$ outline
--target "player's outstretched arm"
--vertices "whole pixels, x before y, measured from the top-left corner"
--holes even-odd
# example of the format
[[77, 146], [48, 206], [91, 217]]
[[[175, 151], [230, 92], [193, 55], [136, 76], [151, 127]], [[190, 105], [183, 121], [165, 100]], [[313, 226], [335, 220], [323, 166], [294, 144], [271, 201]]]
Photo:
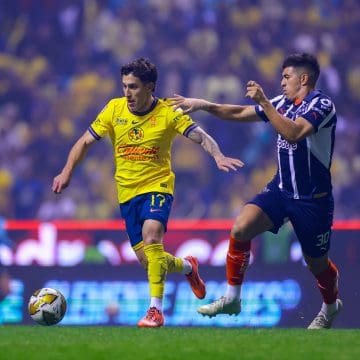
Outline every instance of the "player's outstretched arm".
[[95, 139], [87, 130], [77, 141], [71, 149], [68, 155], [67, 161], [65, 165], [60, 174], [53, 178], [52, 191], [55, 193], [60, 194], [69, 184], [71, 179], [72, 173], [75, 168], [81, 161], [85, 156], [87, 151], [91, 144], [95, 143]]
[[279, 134], [286, 140], [290, 143], [295, 143], [314, 133], [314, 129], [312, 124], [307, 120], [301, 117], [299, 117], [294, 121], [280, 114], [275, 108], [266, 96], [261, 86], [256, 82], [251, 80], [247, 84], [247, 90], [246, 97], [249, 97], [262, 107], [267, 117], [272, 125]]
[[175, 94], [173, 98], [169, 98], [170, 103], [173, 107], [174, 110], [178, 109], [182, 109], [184, 114], [188, 114], [196, 111], [201, 110], [208, 112], [215, 116], [225, 120], [246, 121], [259, 121], [260, 119], [257, 115], [255, 110], [255, 106], [246, 106], [226, 104], [219, 104], [210, 102], [204, 99], [194, 98], [187, 98], [177, 94]]
[[235, 158], [226, 157], [221, 151], [216, 141], [200, 127], [198, 126], [192, 130], [188, 135], [189, 138], [196, 143], [200, 144], [214, 159], [217, 165], [218, 169], [219, 169], [228, 173], [230, 169], [236, 171], [238, 167], [243, 167], [244, 163], [240, 160]]
[[181, 109], [184, 115], [185, 114], [189, 114], [196, 111], [201, 110], [207, 111], [207, 109], [211, 103], [205, 100], [206, 99], [194, 98], [187, 98], [183, 96], [176, 94], [175, 93], [174, 97], [168, 99], [174, 110]]

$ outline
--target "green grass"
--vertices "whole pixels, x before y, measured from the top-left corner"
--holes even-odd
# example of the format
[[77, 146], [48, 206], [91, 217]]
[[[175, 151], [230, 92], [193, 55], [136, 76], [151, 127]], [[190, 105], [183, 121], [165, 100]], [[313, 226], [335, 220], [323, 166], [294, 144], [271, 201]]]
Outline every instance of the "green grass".
[[351, 329], [312, 331], [301, 329], [239, 329], [166, 327], [158, 329], [141, 329], [133, 327], [65, 327], [17, 326], [0, 326], [0, 359], [8, 360], [57, 359], [68, 360], [95, 359], [144, 360], [149, 359], [168, 360], [190, 360], [265, 359], [269, 360], [278, 359], [327, 360], [360, 359], [360, 329]]

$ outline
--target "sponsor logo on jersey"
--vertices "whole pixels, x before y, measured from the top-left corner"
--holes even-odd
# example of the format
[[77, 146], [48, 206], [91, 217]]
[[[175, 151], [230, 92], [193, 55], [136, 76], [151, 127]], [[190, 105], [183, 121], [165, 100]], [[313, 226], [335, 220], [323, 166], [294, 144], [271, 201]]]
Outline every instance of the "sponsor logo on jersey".
[[117, 148], [117, 154], [126, 160], [137, 161], [143, 161], [156, 160], [159, 158], [159, 154], [160, 147], [155, 146], [151, 147], [139, 146], [127, 144], [122, 144], [124, 145], [119, 145]]
[[182, 114], [181, 114], [177, 116], [173, 119], [175, 122], [176, 122], [180, 120], [182, 118]]
[[324, 109], [330, 109], [331, 107], [332, 102], [328, 99], [323, 98], [320, 100], [321, 108]]
[[116, 119], [116, 124], [121, 125], [126, 125], [128, 124], [128, 120], [127, 119], [117, 118]]
[[284, 139], [278, 138], [277, 143], [278, 150], [279, 149], [283, 149], [290, 150], [288, 149], [296, 150], [297, 148], [297, 144], [291, 144], [287, 141]]

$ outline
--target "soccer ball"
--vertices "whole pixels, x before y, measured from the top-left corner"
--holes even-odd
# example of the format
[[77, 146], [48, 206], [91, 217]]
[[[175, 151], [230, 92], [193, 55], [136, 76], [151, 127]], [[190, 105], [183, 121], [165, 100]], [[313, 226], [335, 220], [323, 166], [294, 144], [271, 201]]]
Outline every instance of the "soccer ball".
[[67, 305], [66, 304], [66, 300], [60, 291], [50, 288], [43, 288], [34, 292], [30, 299], [28, 304], [28, 308], [29, 314], [32, 319], [39, 324], [48, 326], [57, 324], [62, 320], [65, 314]]

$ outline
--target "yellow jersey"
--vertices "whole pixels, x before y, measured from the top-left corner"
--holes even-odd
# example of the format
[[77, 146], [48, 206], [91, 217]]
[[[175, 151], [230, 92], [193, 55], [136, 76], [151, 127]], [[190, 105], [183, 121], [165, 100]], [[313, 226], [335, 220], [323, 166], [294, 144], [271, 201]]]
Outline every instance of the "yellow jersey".
[[98, 115], [87, 130], [98, 140], [109, 134], [114, 150], [115, 172], [114, 177], [117, 185], [118, 199], [119, 203], [123, 203], [138, 195], [150, 192], [161, 192], [173, 194], [174, 188], [175, 176], [171, 168], [171, 150], [174, 138], [178, 134], [186, 136], [193, 129], [197, 126], [189, 116], [173, 110], [166, 100], [155, 98], [149, 110], [144, 113], [133, 114], [128, 110], [126, 97], [111, 100]]

